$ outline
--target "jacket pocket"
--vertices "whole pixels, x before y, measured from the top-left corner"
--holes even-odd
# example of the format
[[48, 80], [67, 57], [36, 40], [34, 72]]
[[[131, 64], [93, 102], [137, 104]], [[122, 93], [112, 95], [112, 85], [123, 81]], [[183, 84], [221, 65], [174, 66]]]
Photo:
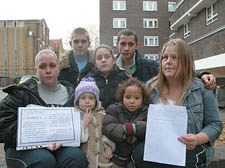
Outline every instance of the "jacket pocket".
[[193, 123], [191, 124], [192, 126], [190, 127], [194, 128], [192, 127], [196, 127], [196, 133], [200, 132], [203, 126], [203, 106], [201, 102], [196, 102], [194, 103], [189, 105], [189, 109], [191, 113], [191, 115], [189, 119], [189, 120], [191, 119]]

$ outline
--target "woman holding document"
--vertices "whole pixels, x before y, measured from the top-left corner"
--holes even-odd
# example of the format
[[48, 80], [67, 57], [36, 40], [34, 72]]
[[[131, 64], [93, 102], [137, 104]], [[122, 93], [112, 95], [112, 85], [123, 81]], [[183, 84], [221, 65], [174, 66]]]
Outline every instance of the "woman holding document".
[[[187, 134], [176, 138], [186, 145], [186, 160], [185, 167], [190, 168], [203, 168], [208, 166], [212, 159], [214, 147], [214, 141], [218, 138], [222, 131], [223, 127], [216, 101], [212, 91], [205, 88], [203, 83], [195, 77], [194, 70], [194, 59], [190, 48], [185, 41], [178, 39], [173, 39], [164, 44], [161, 57], [160, 58], [160, 70], [159, 75], [147, 83], [151, 87], [152, 93], [151, 95], [154, 103], [157, 104], [184, 106], [186, 107], [188, 119], [187, 126]], [[170, 165], [152, 162], [143, 161], [144, 148], [144, 144], [139, 144], [134, 151], [133, 158], [135, 162], [136, 168], [161, 167], [180, 167], [178, 166]]]
[[9, 95], [3, 99], [0, 103], [0, 142], [5, 144], [5, 152], [6, 163], [8, 167], [15, 168], [59, 168], [87, 168], [88, 162], [84, 154], [80, 148], [76, 147], [65, 147], [60, 144], [53, 143], [51, 146], [44, 148], [37, 149], [33, 148], [28, 150], [16, 150], [17, 131], [18, 127], [17, 123], [18, 121], [18, 107], [25, 107], [30, 104], [42, 106], [47, 107], [69, 107], [73, 106], [73, 87], [67, 82], [58, 82], [58, 77], [60, 70], [56, 54], [50, 49], [46, 49], [41, 51], [36, 55], [35, 60], [35, 65], [34, 70], [37, 74], [40, 80], [38, 81], [31, 79], [21, 84], [17, 85], [13, 85], [8, 87], [3, 90], [5, 92]]

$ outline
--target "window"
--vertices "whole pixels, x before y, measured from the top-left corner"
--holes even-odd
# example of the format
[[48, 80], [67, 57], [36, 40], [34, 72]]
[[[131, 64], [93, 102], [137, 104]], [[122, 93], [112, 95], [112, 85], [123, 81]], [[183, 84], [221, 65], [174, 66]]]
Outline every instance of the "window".
[[117, 36], [113, 36], [113, 46], [117, 46]]
[[176, 9], [176, 2], [168, 2], [168, 11], [170, 12], [174, 12]]
[[42, 23], [42, 27], [43, 31], [42, 29], [43, 33], [43, 36], [45, 36], [46, 30], [46, 26], [44, 22]]
[[7, 22], [5, 20], [4, 22], [4, 28], [8, 27], [7, 26]]
[[143, 1], [143, 11], [157, 11], [157, 1]]
[[145, 18], [143, 21], [143, 27], [146, 28], [158, 28], [158, 19], [149, 19]]
[[113, 10], [126, 10], [126, 1], [113, 1]]
[[126, 28], [126, 18], [113, 18], [113, 28]]
[[148, 59], [159, 60], [159, 54], [144, 54], [144, 57]]
[[185, 38], [189, 37], [191, 33], [190, 32], [189, 27], [189, 23], [188, 23], [184, 25], [184, 38]]
[[144, 36], [144, 46], [158, 46], [159, 43], [158, 36]]
[[215, 4], [212, 5], [208, 8], [206, 8], [206, 25], [208, 25], [217, 20], [217, 15], [218, 15], [215, 11]]
[[16, 21], [13, 21], [14, 27], [17, 27], [17, 25]]

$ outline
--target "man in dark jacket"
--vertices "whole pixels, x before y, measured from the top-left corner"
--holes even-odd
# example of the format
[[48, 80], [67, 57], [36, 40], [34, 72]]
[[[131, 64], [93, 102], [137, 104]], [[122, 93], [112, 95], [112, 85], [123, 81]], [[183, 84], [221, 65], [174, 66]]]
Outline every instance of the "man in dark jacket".
[[81, 79], [91, 71], [94, 66], [93, 63], [93, 52], [87, 49], [90, 47], [90, 37], [88, 31], [85, 29], [80, 27], [75, 29], [74, 29], [71, 35], [71, 38], [70, 45], [72, 48], [72, 50], [67, 51], [61, 56], [60, 64], [61, 68], [59, 78], [59, 80], [65, 80], [69, 82], [75, 86], [75, 87], [79, 84], [80, 80]]
[[[120, 69], [124, 69], [128, 72], [128, 76], [131, 77], [137, 77], [137, 79], [142, 80], [140, 81], [146, 82], [158, 74], [159, 70], [159, 65], [156, 61], [144, 58], [137, 49], [138, 47], [138, 39], [137, 35], [134, 31], [127, 29], [123, 29], [118, 33], [117, 40], [117, 47], [119, 51], [119, 55], [118, 53], [117, 58], [116, 64]], [[200, 72], [196, 74], [198, 75], [197, 76], [203, 80], [205, 84], [208, 89], [214, 89], [216, 86], [216, 82], [215, 76], [206, 72]]]
[[34, 70], [37, 74], [40, 80], [38, 81], [31, 79], [21, 84], [17, 85], [12, 85], [2, 90], [8, 94], [0, 103], [0, 142], [5, 143], [5, 147], [6, 155], [5, 153], [6, 163], [8, 167], [17, 168], [23, 168], [27, 167], [32, 168], [56, 168], [54, 167], [86, 168], [88, 164], [87, 160], [84, 154], [80, 148], [72, 147], [62, 147], [62, 145], [58, 145], [54, 144], [46, 148], [38, 149], [32, 149], [28, 150], [16, 151], [17, 125], [18, 107], [25, 107], [30, 104], [34, 104], [47, 107], [58, 106], [66, 107], [73, 106], [73, 102], [74, 98], [73, 93], [73, 88], [70, 83], [66, 82], [58, 83], [58, 77], [60, 69], [55, 53], [49, 49], [45, 49], [38, 53], [35, 59], [35, 66]]

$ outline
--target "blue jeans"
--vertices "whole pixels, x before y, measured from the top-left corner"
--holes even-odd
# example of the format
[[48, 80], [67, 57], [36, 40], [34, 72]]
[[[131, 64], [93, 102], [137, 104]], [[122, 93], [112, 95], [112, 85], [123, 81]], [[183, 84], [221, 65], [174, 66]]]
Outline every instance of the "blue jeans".
[[[136, 147], [132, 155], [132, 159], [134, 162], [136, 168], [183, 168], [185, 167], [179, 166], [169, 165], [146, 161], [143, 160], [144, 152], [144, 142], [143, 142], [136, 146]], [[185, 168], [203, 168], [207, 167], [205, 165], [206, 157], [205, 153], [201, 147], [199, 146], [198, 146], [193, 150], [187, 150], [186, 153], [186, 163]]]
[[50, 151], [46, 149], [36, 149], [20, 151], [16, 151], [15, 149], [9, 148], [6, 151], [5, 155], [6, 161], [6, 165], [11, 168], [87, 168], [88, 166], [88, 162], [86, 157], [83, 152], [80, 148], [70, 147], [61, 147], [61, 148], [53, 152]]

